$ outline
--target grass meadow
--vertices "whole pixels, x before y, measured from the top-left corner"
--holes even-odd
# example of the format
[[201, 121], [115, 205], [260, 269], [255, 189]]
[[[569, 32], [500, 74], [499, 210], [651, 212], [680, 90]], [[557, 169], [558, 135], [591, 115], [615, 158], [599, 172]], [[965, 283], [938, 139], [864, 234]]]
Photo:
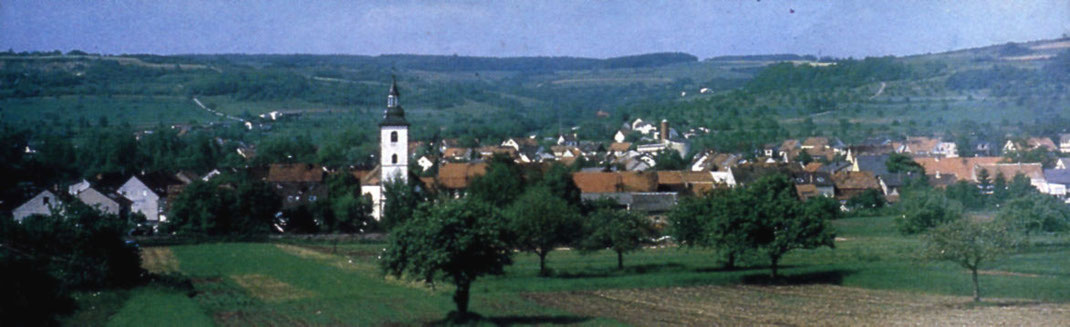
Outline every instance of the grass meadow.
[[[78, 325], [92, 324], [126, 326], [169, 324], [186, 326], [311, 325], [417, 325], [439, 322], [453, 308], [450, 285], [430, 285], [382, 277], [375, 260], [383, 244], [367, 243], [335, 244], [323, 243], [213, 243], [146, 249], [145, 268], [161, 275], [179, 276], [190, 283], [185, 288], [154, 283], [137, 289], [80, 297], [83, 309], [69, 320]], [[520, 253], [505, 275], [481, 278], [473, 286], [472, 310], [482, 315], [486, 324], [555, 324], [608, 325], [643, 324], [643, 320], [617, 321], [611, 311], [587, 310], [585, 315], [572, 312], [553, 300], [587, 292], [626, 292], [648, 289], [662, 297], [674, 295], [663, 290], [692, 290], [710, 287], [748, 287], [814, 285], [869, 290], [914, 296], [969, 296], [972, 291], [967, 271], [947, 263], [921, 261], [914, 255], [921, 241], [897, 234], [891, 217], [842, 219], [833, 223], [837, 230], [836, 249], [796, 250], [783, 259], [785, 280], [769, 282], [765, 259], [754, 257], [745, 258], [741, 269], [723, 270], [714, 252], [705, 249], [651, 248], [625, 256], [625, 270], [616, 270], [614, 253], [605, 251], [587, 255], [562, 249], [548, 255], [548, 265], [554, 272], [552, 277], [538, 277], [537, 257]], [[1065, 238], [1038, 238], [1035, 245], [993, 265], [980, 278], [984, 298], [1059, 303], [1070, 301], [1070, 245]], [[772, 300], [797, 301], [792, 295], [773, 295]]]

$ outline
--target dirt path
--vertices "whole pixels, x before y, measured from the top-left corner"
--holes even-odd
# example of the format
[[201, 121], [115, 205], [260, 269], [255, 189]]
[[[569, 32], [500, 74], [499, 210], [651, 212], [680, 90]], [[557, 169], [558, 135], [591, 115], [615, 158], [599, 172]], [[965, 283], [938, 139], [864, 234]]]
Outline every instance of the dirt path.
[[889, 291], [871, 290], [828, 285], [784, 286], [762, 286], [740, 285], [674, 288], [615, 290], [551, 293], [535, 293], [527, 296], [541, 305], [550, 306], [582, 315], [608, 317], [639, 326], [709, 326], [732, 325], [761, 326], [832, 326], [981, 325], [1048, 326], [1064, 325], [1070, 321], [1070, 304], [1059, 304], [1009, 300], [988, 300], [996, 305], [972, 306], [970, 297], [941, 296]]
[[881, 82], [881, 84], [879, 88], [874, 95], [872, 95], [869, 99], [871, 100], [881, 95], [885, 89], [886, 87], [886, 82]]

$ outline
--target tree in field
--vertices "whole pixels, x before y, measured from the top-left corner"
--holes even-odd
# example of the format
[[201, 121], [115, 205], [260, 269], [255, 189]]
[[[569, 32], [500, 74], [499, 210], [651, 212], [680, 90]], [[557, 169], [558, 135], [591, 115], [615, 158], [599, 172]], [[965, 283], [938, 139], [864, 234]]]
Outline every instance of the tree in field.
[[839, 207], [835, 200], [821, 197], [803, 203], [797, 198], [791, 181], [783, 176], [766, 176], [747, 186], [714, 192], [702, 198], [683, 201], [670, 214], [670, 234], [684, 246], [716, 247], [727, 259], [726, 268], [732, 268], [738, 256], [747, 251], [756, 251], [768, 257], [771, 261], [772, 275], [776, 278], [780, 257], [794, 249], [808, 249], [823, 246], [833, 246], [834, 234], [827, 220], [838, 218]]
[[797, 249], [811, 249], [823, 246], [834, 247], [834, 232], [829, 224], [829, 220], [836, 219], [839, 213], [839, 207], [833, 198], [817, 197], [804, 203], [799, 201], [795, 194], [793, 185], [790, 180], [782, 176], [769, 176], [760, 179], [746, 189], [752, 202], [751, 210], [755, 212], [754, 220], [749, 242], [755, 245], [756, 249], [767, 256], [771, 263], [771, 276], [777, 279], [779, 260], [790, 251]]
[[978, 277], [978, 271], [981, 266], [992, 262], [1013, 251], [1017, 244], [1005, 225], [993, 222], [985, 223], [972, 223], [965, 219], [948, 223], [932, 230], [925, 238], [923, 254], [925, 258], [933, 260], [950, 261], [970, 270], [972, 277], [974, 301], [979, 303], [981, 299]]
[[900, 214], [895, 220], [900, 232], [904, 234], [917, 234], [946, 223], [958, 220], [962, 217], [962, 205], [955, 201], [949, 199], [941, 193], [929, 191], [918, 191], [904, 194], [899, 204]]
[[380, 263], [385, 273], [400, 278], [405, 277], [427, 281], [440, 280], [456, 285], [456, 290], [453, 299], [457, 307], [456, 318], [463, 320], [468, 318], [468, 305], [471, 285], [479, 276], [504, 273], [504, 267], [512, 263], [511, 251], [500, 213], [490, 205], [470, 198], [442, 202], [426, 210], [418, 210], [415, 216], [392, 231]]
[[1003, 205], [995, 219], [1019, 231], [1029, 234], [1039, 232], [1058, 232], [1067, 230], [1070, 225], [1070, 208], [1056, 198], [1048, 195], [1037, 193], [1032, 193], [1009, 201]]
[[536, 186], [523, 193], [507, 210], [508, 228], [513, 239], [513, 244], [522, 251], [532, 252], [539, 257], [539, 276], [549, 275], [544, 262], [546, 257], [554, 248], [571, 244], [576, 240], [582, 227], [582, 221], [576, 209], [570, 206], [566, 201], [551, 194], [547, 187]]
[[579, 248], [585, 252], [591, 252], [609, 248], [617, 254], [618, 264], [618, 270], [623, 269], [623, 255], [640, 249], [653, 233], [653, 227], [648, 219], [623, 210], [603, 207], [596, 210], [586, 219], [583, 230], [585, 237], [580, 241]]

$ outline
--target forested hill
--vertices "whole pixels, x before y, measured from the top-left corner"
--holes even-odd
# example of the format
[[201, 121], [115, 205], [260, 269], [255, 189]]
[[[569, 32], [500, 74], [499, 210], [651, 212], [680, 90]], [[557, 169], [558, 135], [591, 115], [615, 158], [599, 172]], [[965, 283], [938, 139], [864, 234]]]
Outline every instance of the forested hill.
[[[247, 55], [241, 54], [164, 56], [148, 55], [100, 56], [79, 51], [42, 53], [0, 53], [0, 125], [31, 130], [24, 134], [38, 142], [54, 135], [81, 143], [102, 127], [141, 130], [180, 125], [194, 127], [194, 133], [254, 144], [266, 139], [291, 139], [300, 135], [303, 141], [331, 151], [315, 161], [351, 163], [373, 151], [373, 128], [381, 113], [391, 76], [396, 76], [402, 89], [402, 100], [416, 139], [463, 138], [467, 144], [494, 143], [506, 137], [535, 134], [547, 136], [574, 130], [584, 140], [607, 141], [626, 119], [669, 120], [679, 132], [702, 126], [711, 132], [693, 139], [694, 149], [743, 152], [788, 138], [810, 135], [836, 136], [848, 142], [874, 136], [901, 138], [907, 135], [935, 135], [995, 143], [1008, 136], [1054, 135], [1070, 127], [1070, 39], [1063, 38], [904, 57], [839, 59], [787, 54], [718, 57], [702, 60], [685, 53], [659, 53], [603, 59], [563, 57], [500, 58], [415, 55]], [[266, 121], [259, 116], [276, 111], [288, 114], [281, 121]], [[245, 121], [256, 123], [258, 128], [237, 127]]]
[[544, 72], [564, 70], [614, 69], [619, 68], [654, 68], [672, 64], [694, 62], [699, 58], [685, 53], [653, 53], [602, 59], [575, 57], [488, 57], [432, 55], [392, 54], [373, 56], [349, 55], [255, 55], [237, 54], [160, 56], [144, 55], [134, 56], [149, 62], [172, 63], [186, 61], [205, 63], [229, 62], [270, 64], [279, 66], [302, 67], [321, 65], [372, 66], [403, 70], [408, 69], [443, 72], [489, 71]]

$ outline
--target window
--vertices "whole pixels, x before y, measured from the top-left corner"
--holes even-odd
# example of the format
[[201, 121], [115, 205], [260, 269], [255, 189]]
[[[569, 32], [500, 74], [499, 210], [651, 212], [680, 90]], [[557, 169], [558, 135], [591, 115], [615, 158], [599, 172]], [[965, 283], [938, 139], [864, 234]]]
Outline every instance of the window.
[[398, 134], [395, 130], [394, 132], [391, 132], [390, 139], [391, 142], [396, 143], [398, 140]]
[[393, 154], [392, 156], [391, 163], [393, 164], [397, 164], [398, 160], [397, 154]]

